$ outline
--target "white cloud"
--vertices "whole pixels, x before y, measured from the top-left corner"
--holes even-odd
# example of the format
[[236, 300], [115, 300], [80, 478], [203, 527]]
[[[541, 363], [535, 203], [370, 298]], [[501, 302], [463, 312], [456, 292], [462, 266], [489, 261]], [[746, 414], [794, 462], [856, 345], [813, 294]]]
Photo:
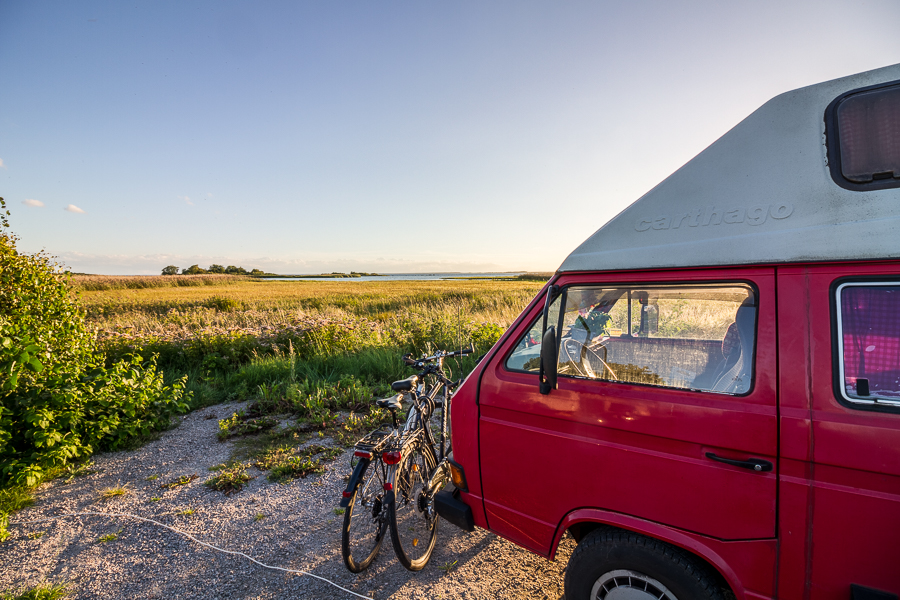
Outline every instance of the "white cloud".
[[27, 206], [38, 207], [43, 207], [44, 203], [38, 200], [34, 199], [27, 199], [21, 202]]
[[194, 204], [189, 197], [185, 196], [178, 196], [178, 198], [183, 200], [187, 203], [186, 204], [193, 206]]
[[85, 214], [87, 212], [82, 209], [72, 204], [70, 204], [66, 206], [64, 210], [75, 213]]
[[213, 194], [211, 193], [207, 193], [207, 197], [212, 198], [213, 196]]
[[2, 159], [0, 159], [0, 167], [6, 169], [6, 168], [5, 164], [4, 164]]

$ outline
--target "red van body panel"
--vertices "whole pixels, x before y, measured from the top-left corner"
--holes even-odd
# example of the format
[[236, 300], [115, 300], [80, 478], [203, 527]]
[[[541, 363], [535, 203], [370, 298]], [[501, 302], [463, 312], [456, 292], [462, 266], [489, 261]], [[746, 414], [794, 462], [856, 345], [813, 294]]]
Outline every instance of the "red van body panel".
[[[503, 346], [513, 333], [513, 328], [509, 328], [454, 393], [451, 408], [451, 418], [453, 425], [451, 432], [454, 461], [464, 467], [468, 489], [460, 493], [461, 500], [471, 508], [475, 525], [487, 529], [489, 528], [483, 508], [479, 454], [479, 442], [477, 433], [479, 425], [478, 388], [485, 366], [493, 361], [498, 348]], [[525, 312], [528, 313], [538, 306], [542, 306], [543, 299], [550, 284], [548, 283], [532, 301]]]
[[[886, 262], [815, 265], [779, 269], [779, 286], [783, 280], [786, 289], [807, 287], [804, 324], [806, 346], [782, 347], [782, 365], [804, 365], [808, 373], [805, 384], [782, 388], [785, 403], [788, 389], [796, 404], [804, 403], [808, 408], [806, 422], [808, 449], [804, 455], [791, 457], [799, 462], [788, 486], [782, 485], [782, 502], [790, 502], [794, 493], [807, 501], [805, 519], [794, 524], [782, 517], [783, 527], [793, 526], [806, 532], [803, 598], [846, 599], [849, 584], [854, 583], [896, 594], [900, 591], [900, 413], [870, 410], [863, 406], [852, 406], [839, 402], [836, 381], [838, 354], [835, 319], [836, 283], [849, 279], [900, 281], [900, 262]], [[795, 593], [799, 586], [785, 582], [793, 594], [781, 597], [801, 597]], [[783, 548], [783, 561], [799, 562]], [[781, 570], [786, 580], [793, 579], [783, 563]]]
[[[493, 531], [544, 556], [553, 555], [558, 527], [573, 508], [588, 508], [628, 515], [686, 532], [720, 540], [775, 539], [777, 471], [756, 473], [711, 461], [704, 455], [709, 451], [728, 458], [754, 457], [777, 462], [777, 427], [775, 329], [775, 280], [773, 268], [740, 268], [638, 273], [568, 274], [555, 280], [557, 285], [698, 282], [749, 282], [758, 290], [759, 306], [755, 386], [745, 397], [560, 377], [558, 389], [547, 395], [539, 394], [536, 374], [506, 370], [504, 359], [541, 312], [542, 304], [536, 303], [512, 326], [481, 375], [479, 429], [480, 471], [486, 519]], [[753, 589], [772, 589], [774, 568]]]

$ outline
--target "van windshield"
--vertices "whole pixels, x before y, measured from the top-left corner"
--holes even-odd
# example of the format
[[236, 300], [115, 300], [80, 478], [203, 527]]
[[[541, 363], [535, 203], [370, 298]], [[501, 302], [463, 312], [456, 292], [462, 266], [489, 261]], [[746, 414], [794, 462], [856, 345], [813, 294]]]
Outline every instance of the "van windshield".
[[[756, 303], [754, 291], [745, 284], [696, 285], [638, 287], [572, 286], [564, 289], [561, 300], [565, 307], [560, 316], [558, 310], [548, 323], [559, 326], [559, 375], [564, 376], [736, 394], [745, 394], [751, 389], [756, 320]], [[540, 331], [540, 318], [508, 358], [507, 368], [536, 371], [538, 367], [539, 342], [534, 335]], [[523, 360], [526, 349], [531, 360]]]

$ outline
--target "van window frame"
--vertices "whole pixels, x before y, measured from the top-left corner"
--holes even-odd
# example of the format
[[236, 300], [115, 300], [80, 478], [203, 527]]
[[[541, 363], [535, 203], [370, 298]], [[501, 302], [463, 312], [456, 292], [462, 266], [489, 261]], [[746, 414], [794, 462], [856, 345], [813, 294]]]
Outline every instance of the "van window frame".
[[[630, 385], [681, 392], [688, 392], [714, 394], [718, 396], [742, 398], [750, 395], [756, 390], [761, 296], [758, 287], [753, 281], [745, 279], [714, 280], [640, 281], [621, 282], [609, 281], [603, 282], [593, 281], [589, 283], [581, 282], [572, 282], [560, 286], [555, 301], [561, 302], [557, 324], [548, 322], [548, 326], [553, 325], [557, 328], [557, 356], [561, 343], [561, 337], [558, 332], [563, 320], [569, 287], [637, 288], [692, 287], [745, 286], [752, 290], [756, 303], [756, 311], [754, 317], [754, 332], [750, 388], [742, 394], [735, 394], [695, 388], [683, 388], [639, 382], [622, 382], [560, 374], [558, 377], [582, 381], [589, 381], [614, 385]], [[501, 364], [506, 372], [538, 376], [538, 372], [509, 368], [507, 362], [516, 349], [518, 340], [533, 327], [534, 321], [528, 320], [529, 324], [516, 339], [509, 351], [505, 354]], [[544, 317], [542, 312], [537, 315], [538, 322]]]
[[844, 277], [839, 278], [832, 282], [829, 290], [831, 315], [833, 390], [836, 401], [842, 406], [856, 410], [874, 412], [900, 414], [900, 400], [867, 400], [849, 397], [844, 388], [843, 337], [840, 316], [840, 292], [844, 287], [853, 286], [859, 287], [870, 286], [888, 286], [892, 285], [900, 287], [900, 275], [867, 276]]
[[849, 97], [857, 94], [900, 85], [900, 80], [894, 80], [848, 91], [835, 98], [826, 108], [824, 114], [826, 156], [827, 162], [832, 179], [838, 186], [848, 190], [861, 192], [896, 188], [900, 187], [900, 179], [895, 178], [879, 179], [864, 183], [852, 182], [843, 176], [840, 146], [839, 124], [837, 118], [837, 109], [842, 102]]

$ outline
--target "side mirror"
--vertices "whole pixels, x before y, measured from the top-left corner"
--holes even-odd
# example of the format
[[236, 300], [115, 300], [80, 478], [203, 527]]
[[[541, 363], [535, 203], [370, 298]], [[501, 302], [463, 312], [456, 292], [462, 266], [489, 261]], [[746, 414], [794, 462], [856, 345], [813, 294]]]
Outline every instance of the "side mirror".
[[545, 330], [542, 340], [540, 358], [540, 393], [545, 395], [550, 393], [551, 390], [557, 388], [557, 370], [558, 352], [555, 327], [551, 326]]

